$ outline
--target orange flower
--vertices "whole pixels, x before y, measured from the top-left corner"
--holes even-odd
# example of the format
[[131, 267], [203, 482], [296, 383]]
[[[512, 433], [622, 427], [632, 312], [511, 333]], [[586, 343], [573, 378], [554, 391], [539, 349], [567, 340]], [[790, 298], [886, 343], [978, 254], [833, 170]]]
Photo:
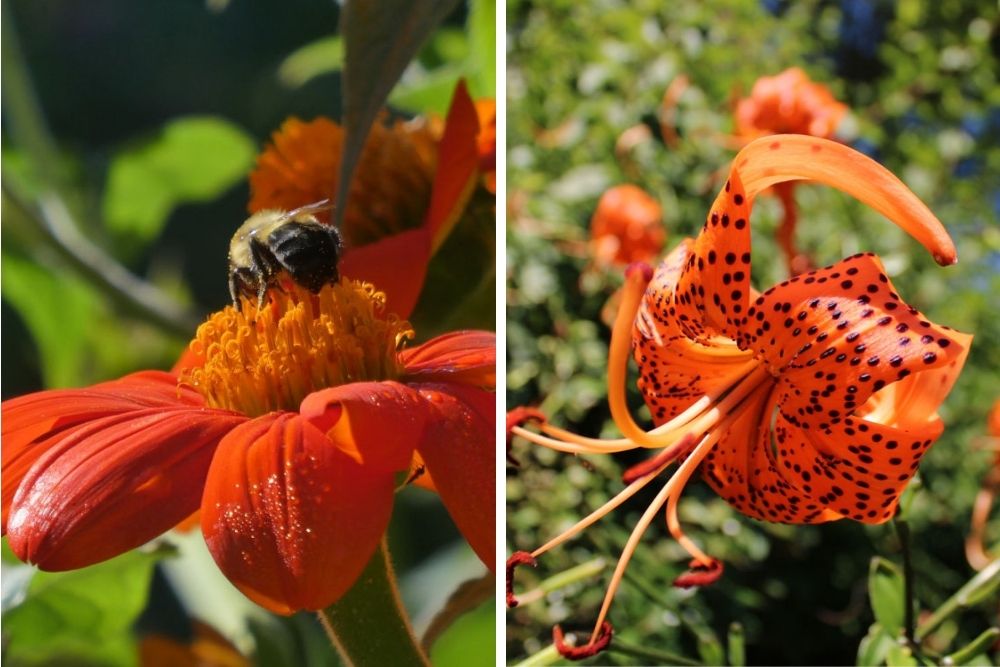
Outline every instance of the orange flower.
[[[846, 518], [869, 524], [888, 521], [924, 453], [944, 429], [936, 412], [961, 370], [972, 337], [932, 323], [899, 298], [877, 257], [866, 252], [758, 293], [750, 286], [750, 212], [754, 196], [775, 183], [798, 179], [816, 179], [850, 193], [896, 222], [930, 249], [941, 265], [955, 262], [954, 245], [937, 219], [903, 184], [877, 163], [837, 143], [805, 136], [781, 135], [755, 141], [740, 152], [697, 240], [684, 240], [655, 271], [642, 264], [628, 269], [622, 305], [614, 326], [608, 368], [609, 406], [623, 438], [607, 440], [580, 437], [542, 421], [540, 434], [516, 425], [510, 431], [539, 445], [574, 453], [607, 453], [650, 447], [658, 453], [625, 473], [626, 488], [604, 506], [530, 554], [514, 554], [507, 573], [574, 536], [653, 481], [673, 463], [679, 464], [633, 531], [612, 578], [588, 646], [591, 653], [611, 638], [606, 616], [628, 562], [646, 528], [665, 505], [668, 530], [691, 555], [691, 571], [677, 578], [675, 586], [707, 585], [722, 575], [722, 564], [699, 549], [681, 530], [677, 512], [679, 494], [699, 466], [708, 485], [737, 510], [756, 519], [787, 523], [817, 523]], [[639, 366], [639, 388], [657, 426], [648, 432], [633, 421], [624, 398], [629, 351]]]
[[[755, 82], [750, 97], [738, 101], [735, 112], [736, 130], [743, 143], [767, 135], [783, 133], [803, 134], [830, 139], [848, 110], [847, 106], [837, 101], [824, 85], [812, 82], [800, 68], [791, 68], [773, 77], [762, 77]], [[784, 216], [777, 232], [777, 240], [784, 253], [792, 275], [798, 275], [814, 267], [811, 260], [796, 249], [794, 240], [797, 221], [797, 211], [794, 195], [794, 182], [776, 184], [774, 189], [783, 206]]]
[[200, 508], [202, 529], [211, 552], [224, 574], [251, 599], [278, 614], [327, 607], [349, 589], [375, 550], [389, 521], [395, 488], [417, 453], [460, 530], [486, 565], [493, 564], [495, 336], [491, 333], [470, 331], [444, 335], [410, 350], [403, 346], [413, 334], [408, 323], [385, 311], [385, 296], [370, 285], [345, 279], [314, 294], [295, 286], [273, 293], [271, 304], [258, 312], [252, 301], [214, 313], [199, 329], [187, 360], [196, 364], [176, 373], [145, 371], [83, 389], [46, 391], [6, 401], [2, 404], [3, 466], [2, 526], [17, 557], [49, 570], [75, 569], [104, 560], [145, 543]]
[[970, 519], [970, 529], [965, 542], [965, 552], [969, 563], [975, 570], [981, 570], [991, 563], [994, 557], [986, 548], [986, 529], [996, 496], [1000, 490], [1000, 399], [997, 398], [987, 418], [987, 437], [985, 441], [989, 450], [993, 452], [993, 463], [984, 477], [981, 488], [977, 494]]
[[[341, 274], [377, 285], [388, 294], [390, 310], [408, 318], [421, 292], [430, 259], [459, 219], [477, 181], [484, 158], [481, 144], [484, 140], [476, 110], [463, 82], [457, 85], [439, 142], [428, 124], [417, 121], [374, 124], [354, 174], [342, 228], [346, 248], [341, 261]], [[250, 175], [252, 213], [267, 209], [289, 210], [335, 197], [343, 140], [343, 128], [324, 117], [306, 123], [294, 118], [287, 120], [258, 159], [257, 167]], [[329, 222], [329, 212], [318, 216]]]
[[491, 193], [496, 194], [496, 104], [494, 99], [482, 99], [475, 102], [480, 129], [477, 139], [477, 147], [479, 158], [479, 169], [482, 174], [484, 187]]
[[754, 84], [750, 97], [738, 101], [735, 113], [737, 134], [747, 140], [766, 135], [784, 133], [804, 134], [830, 139], [847, 111], [847, 106], [837, 101], [824, 85], [812, 82], [801, 68], [793, 67], [773, 77], [761, 77]]
[[662, 210], [658, 202], [636, 185], [627, 184], [612, 187], [602, 195], [591, 221], [590, 239], [590, 253], [596, 263], [601, 266], [616, 264], [623, 266], [630, 263], [651, 261], [660, 255], [666, 238], [662, 217]]

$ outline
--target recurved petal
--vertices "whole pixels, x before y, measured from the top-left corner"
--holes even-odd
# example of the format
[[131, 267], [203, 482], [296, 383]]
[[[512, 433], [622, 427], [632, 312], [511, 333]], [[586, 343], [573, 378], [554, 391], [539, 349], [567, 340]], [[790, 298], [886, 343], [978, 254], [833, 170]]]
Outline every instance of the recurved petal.
[[885, 386], [914, 374], [947, 366], [964, 354], [966, 336], [933, 323], [900, 299], [877, 257], [869, 253], [854, 256], [829, 267], [798, 276], [763, 293], [750, 308], [739, 339], [743, 345], [763, 356], [772, 371], [779, 376], [780, 406], [785, 417], [804, 428], [824, 428], [838, 423]]
[[426, 226], [385, 237], [373, 243], [347, 249], [341, 259], [340, 270], [343, 275], [353, 279], [372, 283], [381, 291], [387, 294], [387, 310], [403, 318], [408, 318], [417, 301], [424, 283], [431, 254], [431, 231]]
[[38, 392], [2, 402], [2, 468], [4, 481], [2, 491], [2, 522], [5, 535], [10, 504], [23, 477], [38, 458], [51, 447], [70, 435], [72, 431], [100, 418], [154, 407], [198, 407], [204, 404], [199, 395], [187, 388], [178, 388], [176, 376], [157, 371], [144, 371], [82, 389], [64, 389]]
[[374, 552], [388, 524], [393, 500], [394, 475], [361, 464], [329, 441], [325, 434], [304, 418], [294, 413], [271, 413], [235, 428], [220, 444], [208, 475], [202, 507], [202, 527], [208, 547], [221, 570], [251, 600], [276, 613], [287, 615], [303, 609], [316, 610], [331, 605], [350, 588]]
[[686, 336], [699, 342], [705, 342], [718, 334], [735, 339], [740, 320], [746, 313], [750, 292], [751, 241], [749, 224], [752, 202], [746, 195], [737, 169], [733, 169], [723, 189], [717, 197], [702, 229], [690, 250], [677, 281], [670, 315]]
[[730, 385], [742, 366], [752, 359], [752, 353], [740, 351], [729, 339], [702, 337], [700, 342], [689, 338], [682, 328], [673, 294], [679, 274], [688, 263], [694, 241], [685, 240], [659, 265], [643, 297], [633, 328], [633, 356], [642, 371], [638, 380], [639, 388], [656, 424], [662, 424], [681, 413], [702, 396]]
[[414, 450], [423, 433], [429, 410], [427, 404], [416, 391], [395, 381], [355, 383], [333, 387], [315, 392], [306, 397], [300, 405], [300, 414], [322, 432], [338, 447], [350, 457], [371, 469], [392, 473], [405, 470], [409, 467]]
[[402, 356], [407, 378], [419, 381], [455, 382], [493, 389], [496, 383], [496, 338], [494, 332], [480, 331], [460, 331], [445, 334], [432, 339], [422, 345], [404, 351]]
[[7, 529], [10, 545], [19, 558], [36, 564], [43, 570], [74, 569], [102, 561], [142, 544], [173, 526], [198, 508], [207, 470], [219, 439], [247, 417], [226, 411], [174, 406], [146, 408], [105, 416], [71, 428], [46, 442], [45, 451], [25, 474], [12, 501]]
[[447, 384], [421, 384], [415, 386], [431, 407], [425, 434], [417, 448], [450, 515], [477, 555], [492, 571], [495, 566], [495, 511], [496, 504], [495, 481], [496, 466], [495, 437], [495, 394], [465, 385]]
[[750, 198], [776, 183], [798, 180], [815, 180], [848, 193], [884, 215], [907, 232], [928, 249], [939, 264], [948, 265], [957, 262], [955, 247], [945, 228], [927, 207], [894, 175], [875, 161], [844, 145], [820, 138], [801, 135], [786, 134], [760, 138], [744, 147], [734, 159], [734, 171], [739, 171]]

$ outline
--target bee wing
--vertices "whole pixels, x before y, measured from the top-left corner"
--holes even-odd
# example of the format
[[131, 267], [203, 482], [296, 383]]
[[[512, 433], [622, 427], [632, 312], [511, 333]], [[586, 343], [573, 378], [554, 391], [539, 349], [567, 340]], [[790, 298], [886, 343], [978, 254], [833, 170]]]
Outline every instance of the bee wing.
[[284, 214], [283, 219], [286, 220], [293, 219], [300, 215], [311, 215], [325, 211], [332, 210], [335, 206], [332, 200], [328, 198], [288, 211]]

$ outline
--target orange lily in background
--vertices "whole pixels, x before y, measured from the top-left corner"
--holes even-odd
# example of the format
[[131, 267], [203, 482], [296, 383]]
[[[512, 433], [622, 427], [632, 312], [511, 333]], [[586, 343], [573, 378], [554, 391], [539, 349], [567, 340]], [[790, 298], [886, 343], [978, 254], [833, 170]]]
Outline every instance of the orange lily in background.
[[187, 367], [175, 373], [144, 371], [87, 388], [44, 391], [2, 403], [3, 464], [2, 527], [16, 556], [45, 570], [77, 569], [107, 559], [148, 542], [200, 508], [201, 526], [211, 552], [223, 573], [252, 600], [278, 614], [327, 607], [349, 589], [376, 549], [388, 525], [395, 490], [407, 476], [416, 453], [461, 532], [486, 565], [492, 567], [494, 551], [495, 463], [494, 444], [495, 335], [469, 330], [445, 335], [408, 350], [404, 344], [414, 336], [408, 323], [386, 310], [386, 296], [366, 283], [345, 279], [314, 294], [296, 286], [272, 293], [272, 302], [258, 312], [251, 300], [215, 313], [198, 330]]
[[[644, 264], [628, 268], [622, 303], [614, 326], [608, 365], [609, 407], [623, 438], [604, 440], [579, 436], [549, 424], [539, 412], [520, 407], [508, 416], [508, 431], [541, 446], [572, 453], [612, 453], [643, 447], [658, 450], [650, 459], [625, 472], [626, 489], [581, 521], [532, 552], [516, 552], [508, 562], [508, 604], [516, 604], [511, 581], [513, 570], [568, 540], [643, 489], [675, 462], [678, 466], [634, 528], [615, 570], [588, 644], [569, 648], [556, 627], [556, 645], [565, 657], [583, 658], [607, 646], [613, 630], [606, 617], [629, 560], [654, 516], [665, 507], [668, 530], [692, 557], [691, 570], [674, 581], [682, 587], [709, 584], [722, 575], [722, 564], [704, 552], [682, 532], [678, 519], [678, 499], [697, 468], [708, 484], [733, 507], [752, 518], [783, 523], [818, 523], [846, 518], [874, 525], [888, 520], [925, 452], [944, 430], [937, 411], [963, 366], [972, 337], [932, 323], [899, 297], [876, 255], [865, 253], [791, 279], [758, 294], [750, 285], [751, 253], [749, 220], [754, 197], [773, 184], [803, 179], [820, 181], [849, 193], [893, 220], [930, 250], [942, 266], [956, 262], [954, 245], [939, 221], [897, 178], [872, 160], [840, 144], [808, 136], [778, 135], [753, 141], [736, 156], [726, 184], [715, 201], [697, 240], [685, 239], [654, 271]], [[638, 385], [657, 427], [647, 431], [633, 420], [624, 397], [630, 351], [639, 367]], [[540, 434], [519, 424], [539, 421]]]
[[977, 570], [983, 570], [993, 559], [985, 544], [987, 523], [996, 497], [1000, 489], [1000, 398], [994, 404], [987, 418], [987, 448], [993, 452], [993, 463], [987, 472], [975, 500], [970, 521], [970, 530], [965, 542], [965, 553], [970, 566]]
[[662, 208], [656, 200], [639, 187], [631, 184], [625, 184], [610, 188], [602, 194], [591, 220], [590, 235], [590, 255], [598, 266], [606, 267], [615, 264], [623, 266], [630, 263], [651, 261], [661, 254], [666, 238], [666, 232], [663, 226]]
[[[495, 177], [495, 103], [490, 134], [488, 102], [474, 104], [463, 81], [456, 86], [441, 136], [425, 121], [374, 123], [355, 173], [341, 231], [346, 246], [341, 261], [341, 275], [377, 285], [388, 294], [390, 309], [403, 317], [409, 317], [420, 295], [431, 258], [458, 222], [480, 178]], [[344, 132], [337, 123], [322, 117], [307, 123], [292, 117], [275, 133], [250, 176], [251, 199], [248, 207], [251, 213], [267, 209], [290, 210], [335, 196]], [[329, 212], [319, 217], [328, 222]]]
[[[734, 112], [737, 138], [742, 144], [763, 136], [786, 133], [801, 134], [828, 139], [832, 139], [837, 128], [848, 112], [848, 107], [835, 99], [829, 89], [821, 84], [813, 82], [803, 70], [794, 66], [773, 77], [761, 77], [754, 83], [750, 97], [738, 100]], [[797, 251], [794, 240], [797, 215], [793, 182], [775, 184], [774, 189], [784, 209], [784, 216], [777, 233], [779, 245], [785, 254], [792, 275], [797, 275], [814, 267], [807, 256]]]

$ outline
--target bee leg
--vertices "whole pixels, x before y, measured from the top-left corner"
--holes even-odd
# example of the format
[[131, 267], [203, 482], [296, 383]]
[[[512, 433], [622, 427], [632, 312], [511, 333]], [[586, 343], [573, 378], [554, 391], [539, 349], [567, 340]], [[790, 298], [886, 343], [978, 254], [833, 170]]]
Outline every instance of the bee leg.
[[251, 238], [249, 245], [254, 274], [257, 278], [258, 312], [263, 307], [267, 291], [273, 282], [281, 267], [274, 255], [268, 247], [255, 238]]
[[241, 311], [241, 300], [239, 297], [239, 292], [237, 288], [235, 272], [230, 271], [228, 282], [229, 291], [233, 304], [237, 311]]

